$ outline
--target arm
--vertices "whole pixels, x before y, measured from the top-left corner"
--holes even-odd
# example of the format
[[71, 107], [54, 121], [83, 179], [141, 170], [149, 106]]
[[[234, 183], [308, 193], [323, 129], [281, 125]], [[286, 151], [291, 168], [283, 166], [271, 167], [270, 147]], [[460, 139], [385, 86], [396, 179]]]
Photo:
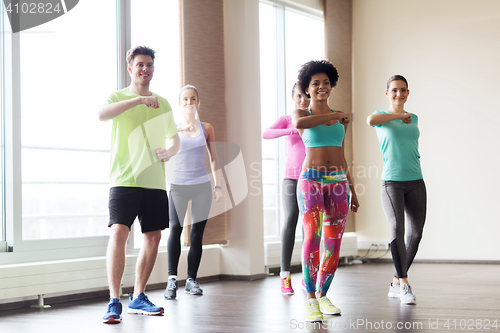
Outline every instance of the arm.
[[349, 121], [349, 115], [340, 111], [336, 111], [331, 113], [318, 115], [310, 115], [308, 111], [304, 110], [296, 109], [292, 114], [292, 124], [298, 129], [302, 129], [311, 128], [323, 124], [332, 120], [337, 120], [343, 124], [347, 124]]
[[[215, 185], [220, 187], [221, 183], [220, 182], [220, 171], [218, 158], [215, 145], [215, 136], [213, 127], [208, 123], [203, 123], [204, 128], [207, 135], [207, 147], [210, 159], [210, 163], [214, 181]], [[214, 197], [217, 202], [222, 196], [222, 190], [216, 186], [214, 189]]]
[[[345, 137], [344, 138], [342, 145], [342, 157], [344, 161], [344, 165], [346, 166], [346, 176], [348, 181], [350, 192], [351, 192], [350, 209], [353, 212], [357, 212], [358, 208], [359, 208], [359, 204], [356, 193], [355, 188], [355, 187], [350, 176], [348, 165], [345, 159], [344, 149]], [[345, 129], [346, 134], [347, 132], [347, 124], [344, 125]]]
[[297, 135], [299, 134], [297, 129], [295, 128], [287, 128], [288, 124], [288, 122], [284, 116], [277, 118], [277, 120], [272, 125], [263, 132], [262, 137], [264, 139], [272, 139], [288, 135]]
[[180, 139], [177, 133], [176, 134], [168, 138], [168, 144], [169, 148], [165, 149], [162, 148], [156, 149], [156, 153], [159, 158], [161, 162], [166, 162], [171, 158], [179, 151], [181, 144]]
[[411, 123], [412, 116], [411, 113], [380, 113], [376, 114], [372, 114], [367, 118], [367, 122], [369, 126], [374, 126], [383, 124], [398, 119], [407, 124]]
[[153, 96], [142, 96], [118, 102], [102, 105], [98, 113], [98, 117], [100, 121], [105, 121], [116, 117], [128, 110], [138, 105], [143, 104], [151, 108], [159, 108], [159, 103], [157, 97]]

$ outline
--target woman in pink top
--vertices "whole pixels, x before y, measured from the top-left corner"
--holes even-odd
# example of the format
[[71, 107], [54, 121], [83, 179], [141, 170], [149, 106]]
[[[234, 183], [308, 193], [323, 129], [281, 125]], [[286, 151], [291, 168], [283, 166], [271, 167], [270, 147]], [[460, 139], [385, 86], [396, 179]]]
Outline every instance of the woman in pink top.
[[[274, 139], [282, 136], [286, 136], [287, 148], [287, 153], [285, 175], [283, 182], [282, 191], [283, 204], [285, 212], [285, 221], [281, 235], [282, 242], [281, 249], [281, 288], [282, 294], [291, 295], [294, 291], [291, 285], [290, 268], [291, 261], [299, 212], [296, 193], [297, 183], [305, 156], [305, 148], [302, 139], [297, 130], [292, 124], [291, 115], [286, 115], [278, 118], [275, 123], [265, 130], [262, 135], [263, 139]], [[292, 98], [297, 109], [307, 109], [309, 105], [309, 100], [301, 90], [296, 82], [292, 89]]]

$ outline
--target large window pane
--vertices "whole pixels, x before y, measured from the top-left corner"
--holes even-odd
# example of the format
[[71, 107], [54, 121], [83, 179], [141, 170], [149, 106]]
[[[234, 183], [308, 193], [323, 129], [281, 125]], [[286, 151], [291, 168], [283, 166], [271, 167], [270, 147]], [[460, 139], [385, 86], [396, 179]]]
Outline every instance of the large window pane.
[[[315, 17], [279, 4], [260, 3], [259, 12], [260, 25], [261, 107], [262, 130], [268, 127], [280, 116], [291, 113], [296, 108], [290, 96], [292, 88], [297, 79], [297, 74], [301, 65], [310, 60], [324, 58], [324, 23], [321, 17]], [[282, 182], [280, 178], [284, 171], [286, 155], [284, 137], [276, 140], [262, 140], [262, 165], [264, 188], [264, 224], [265, 236], [273, 238], [279, 236], [284, 217], [281, 213], [282, 205], [280, 186]], [[286, 104], [285, 108], [277, 104]], [[285, 87], [284, 91], [278, 87]]]
[[272, 237], [277, 235], [278, 234], [277, 225], [274, 221], [276, 221], [277, 217], [276, 214], [276, 210], [272, 210], [264, 209], [264, 237]]
[[20, 33], [21, 81], [21, 125], [23, 197], [23, 239], [46, 239], [103, 235], [107, 233], [107, 187], [109, 176], [110, 123], [99, 122], [96, 115], [100, 104], [105, 103], [107, 95], [117, 89], [116, 1], [85, 0], [80, 1], [76, 7], [61, 17], [37, 27]]
[[[178, 104], [178, 94], [181, 82], [180, 75], [180, 23], [179, 0], [169, 0], [165, 1], [151, 0], [131, 0], [131, 46], [144, 45], [152, 48], [156, 51], [155, 58], [155, 70], [153, 79], [151, 82], [150, 90], [166, 98], [174, 109]], [[143, 17], [145, 12], [147, 12], [147, 18]]]
[[[150, 90], [166, 98], [169, 102], [174, 110], [178, 107], [178, 94], [181, 87], [180, 70], [180, 21], [179, 0], [173, 0], [161, 1], [155, 0], [131, 0], [131, 46], [144, 45], [152, 48], [156, 51], [155, 58], [155, 70], [153, 79], [151, 82]], [[139, 248], [142, 246], [142, 238], [140, 229], [136, 219], [134, 231], [134, 247]], [[160, 246], [166, 246], [169, 228], [162, 232], [162, 236]], [[147, 17], [145, 21], [144, 14], [145, 10], [147, 13]]]
[[[285, 34], [286, 76], [286, 89], [287, 93], [291, 93], [292, 88], [297, 79], [297, 74], [301, 65], [311, 60], [325, 59], [324, 42], [324, 23], [322, 19], [301, 14], [291, 10], [285, 10]], [[287, 112], [291, 113], [295, 108], [292, 99], [287, 97]]]

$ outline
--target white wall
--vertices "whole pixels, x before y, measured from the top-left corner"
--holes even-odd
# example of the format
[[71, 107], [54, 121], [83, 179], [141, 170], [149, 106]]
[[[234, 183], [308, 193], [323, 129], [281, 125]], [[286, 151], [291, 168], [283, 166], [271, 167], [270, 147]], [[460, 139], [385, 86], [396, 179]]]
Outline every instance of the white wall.
[[[366, 193], [360, 197], [361, 207], [356, 219], [358, 240], [363, 241], [390, 241], [388, 226], [380, 204], [380, 174], [382, 170], [382, 161], [375, 130], [366, 125], [365, 118], [377, 109], [387, 109], [388, 101], [384, 94], [386, 80], [393, 74], [403, 74], [409, 81], [410, 95], [405, 109], [419, 115], [421, 161], [428, 194], [427, 222], [417, 259], [482, 260], [500, 260], [498, 241], [500, 234], [500, 218], [497, 212], [500, 183], [498, 172], [500, 165], [500, 137], [497, 120], [500, 110], [497, 99], [500, 89], [500, 0], [408, 0], [404, 1], [384, 0], [354, 0], [353, 13], [353, 81], [355, 122], [354, 127], [355, 163], [360, 174], [355, 181], [365, 187]], [[378, 167], [378, 173], [369, 176], [361, 174], [362, 168]]]

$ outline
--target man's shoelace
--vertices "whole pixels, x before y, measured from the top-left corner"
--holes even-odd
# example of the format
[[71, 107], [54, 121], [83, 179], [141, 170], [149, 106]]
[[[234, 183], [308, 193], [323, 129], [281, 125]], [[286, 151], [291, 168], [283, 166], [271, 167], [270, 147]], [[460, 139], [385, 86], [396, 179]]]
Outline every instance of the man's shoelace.
[[146, 295], [142, 301], [141, 299], [141, 302], [149, 306], [155, 307], [155, 305], [150, 301], [149, 300]]
[[108, 305], [108, 312], [113, 312], [117, 313], [118, 312], [117, 309], [119, 305], [118, 304], [120, 303], [116, 302], [114, 302], [109, 304]]

